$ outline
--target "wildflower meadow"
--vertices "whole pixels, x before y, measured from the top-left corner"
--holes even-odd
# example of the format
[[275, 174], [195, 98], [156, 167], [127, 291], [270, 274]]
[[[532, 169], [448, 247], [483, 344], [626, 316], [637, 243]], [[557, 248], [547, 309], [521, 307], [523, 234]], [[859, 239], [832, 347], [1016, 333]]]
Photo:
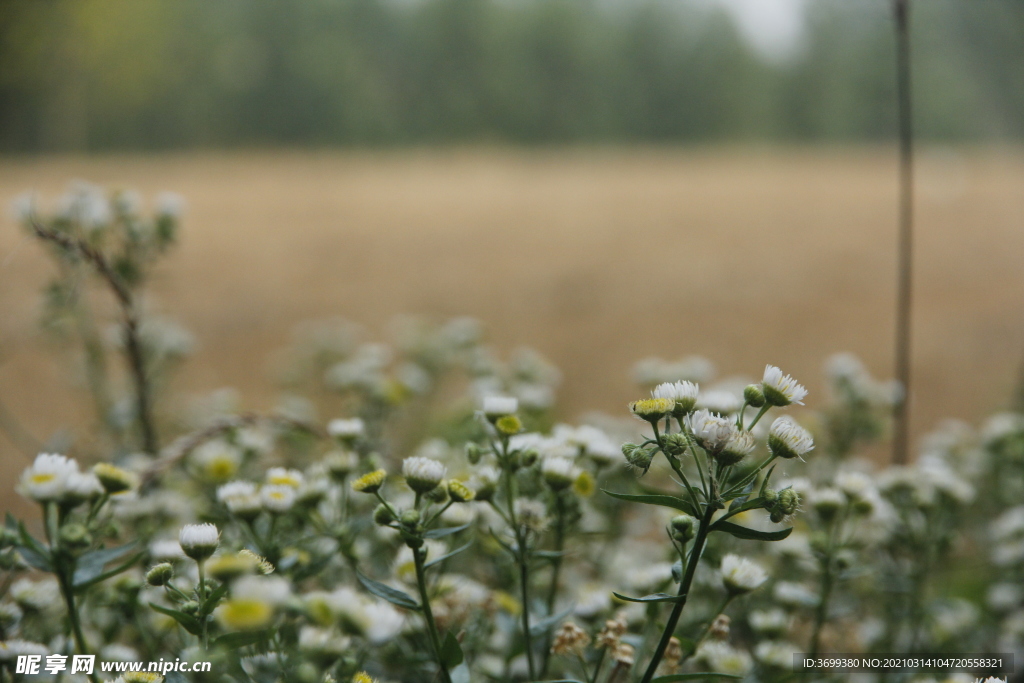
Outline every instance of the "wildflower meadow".
[[[27, 197], [17, 206], [21, 227], [50, 261], [51, 280], [40, 294], [43, 327], [78, 370], [92, 425], [64, 452], [39, 452], [18, 478], [16, 493], [35, 504], [37, 515], [6, 516], [0, 536], [0, 681], [60, 680], [273, 683], [502, 683], [506, 682], [661, 683], [691, 680], [851, 681], [851, 673], [799, 668], [795, 659], [833, 654], [996, 657], [1024, 653], [1024, 415], [1002, 411], [975, 425], [948, 420], [912, 445], [908, 464], [890, 465], [878, 447], [893, 434], [893, 414], [904, 400], [901, 383], [872, 376], [856, 356], [837, 352], [822, 369], [828, 390], [817, 395], [768, 356], [741, 377], [718, 377], [714, 360], [679, 351], [673, 358], [636, 358], [634, 400], [613, 414], [591, 412], [573, 423], [558, 422], [560, 371], [535, 350], [498, 354], [475, 319], [401, 318], [386, 341], [375, 339], [353, 321], [334, 319], [306, 323], [282, 353], [284, 396], [273, 411], [247, 412], [225, 391], [189, 401], [175, 395], [172, 377], [196, 350], [193, 336], [153, 306], [146, 292], [155, 268], [180, 241], [184, 199], [169, 194], [151, 198], [79, 184], [47, 211], [38, 197]], [[975, 681], [988, 667], [939, 664], [922, 673], [906, 667], [858, 675], [872, 683]], [[162, 671], [73, 672], [60, 663], [87, 654], [101, 662], [174, 662]], [[30, 656], [43, 664], [38, 675], [16, 668]]]

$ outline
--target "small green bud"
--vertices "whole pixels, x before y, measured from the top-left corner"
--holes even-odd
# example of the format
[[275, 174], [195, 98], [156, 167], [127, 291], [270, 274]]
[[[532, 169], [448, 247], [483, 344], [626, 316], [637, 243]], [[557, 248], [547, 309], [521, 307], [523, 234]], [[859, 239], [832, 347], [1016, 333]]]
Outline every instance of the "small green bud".
[[373, 519], [375, 523], [381, 526], [386, 526], [395, 521], [395, 517], [391, 509], [382, 503], [377, 506], [373, 514]]
[[785, 515], [792, 515], [798, 510], [800, 503], [800, 496], [796, 491], [791, 488], [786, 488], [778, 493], [778, 506], [780, 511]]
[[421, 520], [421, 516], [419, 511], [414, 509], [409, 509], [401, 513], [400, 517], [401, 525], [409, 527], [415, 527]]
[[770, 488], [766, 488], [762, 496], [765, 502], [765, 509], [769, 510], [775, 507], [778, 501], [779, 495], [777, 491]]
[[424, 499], [430, 502], [441, 505], [446, 504], [449, 500], [448, 488], [444, 481], [442, 484], [425, 494]]
[[476, 495], [474, 491], [461, 482], [454, 480], [449, 480], [448, 485], [448, 493], [452, 501], [459, 503], [465, 503], [473, 500]]
[[180, 610], [185, 613], [193, 615], [198, 613], [200, 609], [200, 604], [196, 601], [190, 600], [185, 602], [180, 605]]
[[650, 467], [654, 454], [653, 450], [642, 447], [631, 443], [623, 444], [622, 451], [624, 456], [629, 464], [633, 467], [642, 470], [646, 472]]
[[466, 458], [470, 464], [477, 465], [487, 451], [476, 443], [471, 442], [466, 444], [465, 449]]
[[92, 538], [88, 530], [84, 525], [77, 523], [70, 523], [64, 525], [60, 530], [60, 540], [63, 545], [73, 550], [81, 550], [88, 547], [92, 542]]
[[534, 449], [528, 449], [520, 452], [520, 460], [523, 467], [530, 467], [536, 463], [539, 459], [539, 453]]
[[686, 450], [688, 446], [688, 441], [686, 436], [680, 432], [662, 437], [662, 443], [663, 449], [667, 455], [678, 457], [682, 455]]
[[781, 523], [786, 516], [779, 510], [772, 510], [769, 516], [771, 523]]
[[146, 582], [151, 586], [164, 586], [173, 578], [174, 574], [173, 566], [169, 563], [161, 563], [152, 567], [146, 574]]
[[696, 519], [689, 515], [684, 514], [676, 516], [672, 519], [670, 525], [672, 538], [681, 543], [685, 543], [695, 537], [698, 523]]
[[749, 405], [755, 408], [760, 408], [764, 406], [766, 401], [765, 396], [760, 386], [756, 384], [746, 386], [743, 393], [745, 402]]

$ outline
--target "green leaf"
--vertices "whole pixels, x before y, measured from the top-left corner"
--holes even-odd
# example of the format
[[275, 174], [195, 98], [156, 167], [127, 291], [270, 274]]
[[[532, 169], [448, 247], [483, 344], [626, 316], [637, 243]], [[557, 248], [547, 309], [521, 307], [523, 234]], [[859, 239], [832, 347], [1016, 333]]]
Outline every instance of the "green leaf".
[[449, 669], [455, 668], [464, 661], [464, 655], [461, 646], [452, 631], [448, 631], [441, 646], [440, 657], [442, 664]]
[[212, 609], [228, 591], [229, 585], [224, 583], [207, 596], [205, 600], [201, 604], [201, 609], [203, 613], [208, 614], [212, 612]]
[[78, 558], [72, 584], [77, 587], [89, 583], [102, 574], [105, 565], [124, 556], [134, 549], [137, 544], [133, 541], [117, 547], [96, 550], [84, 554]]
[[652, 683], [673, 683], [681, 681], [697, 680], [707, 678], [716, 678], [739, 679], [743, 677], [739, 675], [712, 672], [700, 672], [694, 673], [675, 674], [662, 676], [653, 679]]
[[651, 603], [670, 602], [675, 603], [686, 599], [687, 595], [675, 595], [664, 593], [657, 593], [638, 598], [631, 597], [612, 592], [616, 597], [624, 601], [640, 603]]
[[472, 546], [473, 542], [471, 539], [471, 541], [453, 551], [446, 554], [425, 564], [424, 569], [429, 568], [441, 563], [466, 550]]
[[632, 502], [669, 507], [686, 513], [695, 517], [700, 517], [699, 513], [695, 510], [691, 502], [684, 499], [669, 495], [661, 494], [630, 494], [614, 492], [602, 489], [604, 493], [618, 499]]
[[792, 527], [776, 531], [770, 531], [768, 532], [755, 530], [725, 521], [718, 521], [710, 527], [710, 531], [722, 531], [730, 534], [738, 538], [749, 540], [770, 541], [779, 541], [788, 537], [792, 532]]
[[567, 550], [563, 551], [539, 550], [535, 550], [530, 553], [534, 558], [553, 560], [563, 558], [571, 554], [571, 551]]
[[543, 635], [562, 622], [574, 609], [574, 604], [561, 612], [549, 616], [530, 626], [530, 632], [531, 637], [538, 637]]
[[422, 534], [423, 538], [428, 539], [436, 539], [456, 534], [470, 527], [470, 523], [455, 527], [446, 527], [428, 530]]
[[236, 632], [225, 634], [215, 639], [211, 644], [213, 646], [220, 646], [229, 649], [235, 649], [252, 645], [269, 640], [271, 633], [268, 629], [251, 632]]
[[15, 548], [24, 560], [31, 566], [36, 569], [47, 572], [52, 572], [53, 568], [50, 560], [49, 553], [43, 554], [38, 552], [34, 549], [24, 545], [16, 545]]
[[183, 612], [176, 610], [163, 607], [151, 602], [148, 604], [156, 611], [171, 617], [176, 621], [190, 633], [197, 636], [201, 634], [201, 624], [196, 618]]
[[[123, 572], [131, 567], [145, 555], [140, 552], [125, 562], [108, 571], [93, 577], [86, 581], [79, 583], [73, 583], [74, 592], [80, 592], [95, 584], [105, 580]], [[78, 575], [77, 569], [75, 575]]]
[[727, 514], [718, 521], [722, 521], [728, 518], [746, 511], [764, 508], [764, 498], [759, 497], [747, 501], [729, 508]]
[[357, 570], [357, 577], [361, 584], [371, 593], [399, 607], [411, 610], [419, 611], [422, 607], [412, 597], [402, 591], [393, 588], [387, 585], [371, 579]]

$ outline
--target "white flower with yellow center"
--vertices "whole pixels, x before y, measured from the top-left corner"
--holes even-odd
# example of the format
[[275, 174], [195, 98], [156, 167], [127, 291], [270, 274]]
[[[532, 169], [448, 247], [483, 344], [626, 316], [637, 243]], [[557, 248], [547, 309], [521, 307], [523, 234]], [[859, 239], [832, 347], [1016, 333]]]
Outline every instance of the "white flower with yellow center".
[[251, 517], [260, 512], [262, 508], [261, 500], [256, 486], [253, 482], [236, 480], [218, 487], [216, 494], [217, 500], [226, 506], [228, 510], [234, 514], [244, 517]]
[[283, 513], [291, 510], [295, 503], [297, 494], [296, 489], [288, 485], [265, 485], [260, 488], [260, 497], [263, 508], [270, 512], [277, 513]]
[[752, 591], [764, 584], [768, 578], [767, 572], [759, 565], [747, 558], [732, 554], [728, 554], [722, 559], [721, 568], [722, 579], [725, 587], [731, 594], [738, 595]]
[[773, 455], [787, 459], [801, 457], [813, 449], [814, 445], [813, 438], [809, 432], [788, 416], [783, 416], [776, 419], [772, 424], [769, 430], [768, 445]]
[[224, 440], [218, 439], [204, 444], [196, 448], [193, 452], [190, 459], [197, 467], [201, 476], [208, 481], [217, 482], [227, 481], [236, 475], [241, 464], [243, 455], [240, 449]]
[[709, 451], [719, 451], [725, 446], [736, 431], [736, 428], [732, 421], [717, 414], [712, 413], [706, 409], [701, 409], [687, 416], [685, 422], [701, 447]]
[[428, 493], [437, 487], [443, 479], [447, 471], [445, 466], [439, 461], [429, 458], [418, 456], [408, 457], [403, 461], [402, 472], [409, 487], [418, 493]]
[[803, 405], [803, 399], [807, 394], [807, 390], [791, 376], [784, 374], [780, 368], [769, 364], [765, 369], [762, 381], [762, 389], [766, 402], [770, 405], [782, 407], [795, 403]]
[[78, 474], [78, 463], [74, 460], [59, 454], [40, 453], [35, 459], [32, 465], [23, 472], [18, 487], [18, 491], [21, 495], [42, 503], [61, 499], [67, 491], [68, 480], [74, 475]]
[[288, 486], [294, 489], [301, 487], [305, 480], [303, 474], [298, 470], [279, 467], [274, 467], [267, 470], [265, 477], [266, 484], [277, 486]]

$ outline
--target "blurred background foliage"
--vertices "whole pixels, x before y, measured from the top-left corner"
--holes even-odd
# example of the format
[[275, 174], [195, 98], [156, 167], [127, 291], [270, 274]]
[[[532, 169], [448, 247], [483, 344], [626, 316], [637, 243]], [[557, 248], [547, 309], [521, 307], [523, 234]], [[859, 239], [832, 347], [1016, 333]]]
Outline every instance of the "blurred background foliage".
[[[890, 138], [895, 125], [889, 0], [808, 0], [804, 36], [793, 54], [771, 58], [752, 48], [723, 8], [694, 0], [129, 0], [5, 0], [0, 3], [0, 152], [15, 152], [273, 146], [373, 146], [458, 143], [546, 143], [774, 141], [868, 141]], [[917, 118], [921, 137], [935, 140], [972, 141], [1015, 140], [1024, 133], [1024, 0], [924, 0], [915, 4], [914, 35]]]

